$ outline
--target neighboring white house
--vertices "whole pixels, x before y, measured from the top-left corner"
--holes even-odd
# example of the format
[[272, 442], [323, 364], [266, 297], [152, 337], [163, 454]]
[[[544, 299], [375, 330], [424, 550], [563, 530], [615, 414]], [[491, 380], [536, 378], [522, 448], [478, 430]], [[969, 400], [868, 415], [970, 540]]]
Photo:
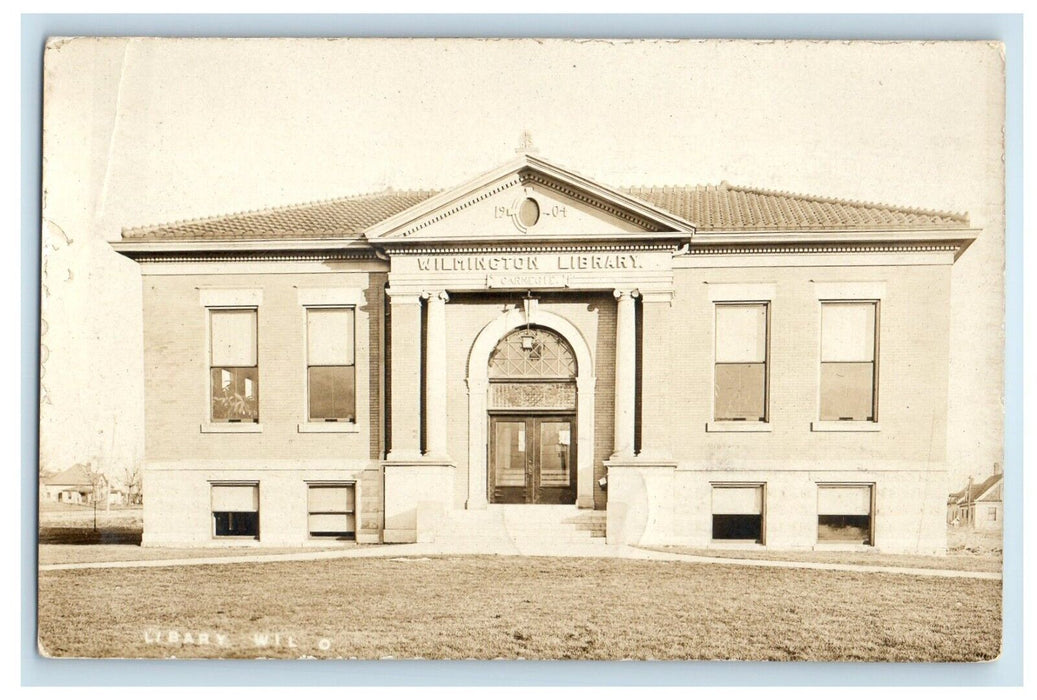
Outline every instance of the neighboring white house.
[[948, 500], [948, 522], [983, 530], [999, 530], [1003, 528], [1003, 473], [996, 473], [980, 482], [974, 483], [970, 478], [969, 483], [962, 489], [951, 494]]
[[76, 464], [68, 469], [44, 478], [41, 487], [41, 498], [45, 500], [78, 504], [91, 502], [93, 487], [88, 469], [83, 464]]

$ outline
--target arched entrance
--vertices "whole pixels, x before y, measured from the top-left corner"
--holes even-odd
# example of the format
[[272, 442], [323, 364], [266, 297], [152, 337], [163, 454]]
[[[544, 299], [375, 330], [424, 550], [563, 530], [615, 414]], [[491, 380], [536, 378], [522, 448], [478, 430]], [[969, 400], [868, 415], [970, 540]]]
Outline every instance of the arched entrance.
[[549, 329], [536, 326], [528, 326], [510, 332], [501, 339], [490, 355], [488, 366], [489, 389], [488, 404], [489, 434], [488, 469], [488, 500], [493, 503], [530, 503], [571, 504], [576, 502], [576, 387], [577, 363], [572, 349], [563, 337]]
[[[593, 507], [593, 460], [594, 364], [590, 349], [580, 332], [568, 320], [534, 306], [531, 314], [513, 308], [485, 326], [477, 336], [469, 356], [468, 371], [469, 417], [468, 508], [482, 508], [489, 502], [573, 503], [573, 498], [579, 507]], [[498, 470], [503, 479], [497, 484]]]

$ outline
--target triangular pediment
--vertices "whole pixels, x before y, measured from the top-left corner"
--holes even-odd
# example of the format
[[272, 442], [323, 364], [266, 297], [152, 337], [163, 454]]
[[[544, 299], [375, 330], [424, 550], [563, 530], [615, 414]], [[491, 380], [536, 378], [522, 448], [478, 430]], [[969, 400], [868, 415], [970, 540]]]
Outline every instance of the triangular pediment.
[[441, 193], [374, 226], [365, 233], [371, 243], [404, 244], [412, 242], [461, 242], [556, 241], [598, 239], [642, 239], [693, 233], [694, 225], [650, 204], [532, 156], [524, 155], [518, 160], [461, 186]]

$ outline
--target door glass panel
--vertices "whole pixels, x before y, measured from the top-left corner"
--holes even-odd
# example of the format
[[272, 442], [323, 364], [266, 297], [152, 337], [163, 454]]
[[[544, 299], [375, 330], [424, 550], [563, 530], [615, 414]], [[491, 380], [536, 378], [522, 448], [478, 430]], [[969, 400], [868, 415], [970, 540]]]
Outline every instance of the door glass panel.
[[570, 460], [571, 436], [570, 423], [566, 421], [545, 421], [540, 423], [540, 486], [568, 486], [570, 482]]
[[525, 473], [526, 439], [525, 422], [507, 422], [499, 421], [495, 424], [495, 451], [494, 458], [495, 486], [516, 486], [521, 487], [525, 485]]

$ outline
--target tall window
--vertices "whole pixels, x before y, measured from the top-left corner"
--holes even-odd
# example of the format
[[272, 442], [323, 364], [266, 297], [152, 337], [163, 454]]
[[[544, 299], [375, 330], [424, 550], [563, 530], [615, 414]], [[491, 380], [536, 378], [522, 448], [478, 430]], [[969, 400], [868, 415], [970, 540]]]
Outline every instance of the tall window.
[[763, 543], [763, 502], [764, 486], [760, 484], [723, 484], [713, 486], [712, 495], [712, 539], [717, 540], [739, 540]]
[[211, 309], [210, 314], [210, 338], [211, 414], [213, 422], [258, 422], [259, 393], [258, 380], [257, 327], [257, 309]]
[[715, 346], [715, 396], [714, 417], [715, 421], [767, 421], [767, 329], [768, 303], [718, 303], [716, 307]]
[[347, 307], [307, 308], [307, 372], [308, 394], [308, 420], [312, 422], [355, 422], [354, 309]]
[[820, 420], [825, 421], [876, 421], [876, 366], [875, 359], [876, 343], [877, 301], [862, 302], [822, 302], [820, 405]]
[[248, 484], [229, 484], [212, 484], [211, 493], [214, 533], [215, 537], [247, 537], [259, 539], [259, 485], [254, 483]]
[[873, 487], [869, 484], [818, 484], [818, 542], [873, 544], [872, 530], [873, 520]]

